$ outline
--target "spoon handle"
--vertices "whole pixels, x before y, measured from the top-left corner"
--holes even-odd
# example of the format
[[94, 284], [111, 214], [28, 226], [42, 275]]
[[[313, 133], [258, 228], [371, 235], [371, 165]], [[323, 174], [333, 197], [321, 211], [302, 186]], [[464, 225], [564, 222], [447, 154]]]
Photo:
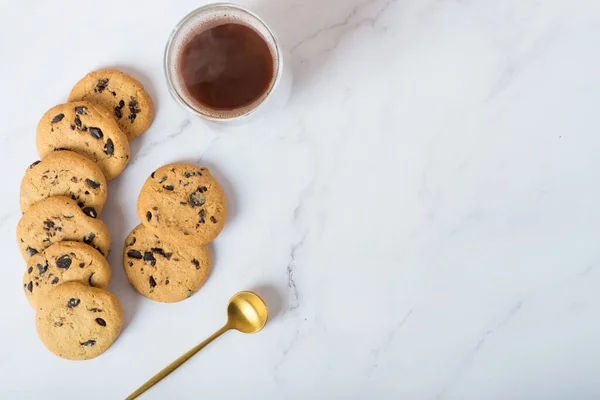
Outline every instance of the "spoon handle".
[[227, 325], [225, 325], [211, 336], [190, 350], [174, 361], [153, 377], [144, 384], [129, 396], [125, 400], [133, 400], [149, 389], [172, 372], [179, 367], [207, 345], [231, 328]]

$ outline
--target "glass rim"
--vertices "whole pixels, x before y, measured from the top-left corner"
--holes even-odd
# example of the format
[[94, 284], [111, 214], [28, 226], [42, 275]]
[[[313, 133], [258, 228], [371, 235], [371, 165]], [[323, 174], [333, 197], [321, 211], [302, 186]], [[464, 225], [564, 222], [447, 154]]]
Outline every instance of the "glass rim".
[[[235, 121], [249, 116], [253, 114], [263, 106], [272, 95], [282, 78], [283, 68], [283, 54], [279, 40], [277, 36], [266, 22], [256, 14], [247, 8], [238, 4], [222, 2], [205, 5], [195, 9], [184, 16], [175, 26], [170, 34], [164, 51], [163, 60], [163, 69], [168, 88], [171, 95], [178, 103], [192, 113], [202, 118], [212, 121]], [[171, 50], [175, 36], [179, 33], [185, 24], [196, 15], [201, 12], [212, 9], [218, 9], [221, 8], [234, 8], [246, 13], [264, 27], [268, 33], [275, 49], [278, 62], [278, 66], [275, 72], [275, 78], [273, 83], [265, 94], [261, 102], [253, 108], [242, 114], [230, 117], [222, 117], [209, 115], [198, 110], [186, 101], [175, 87], [171, 76], [169, 63]]]

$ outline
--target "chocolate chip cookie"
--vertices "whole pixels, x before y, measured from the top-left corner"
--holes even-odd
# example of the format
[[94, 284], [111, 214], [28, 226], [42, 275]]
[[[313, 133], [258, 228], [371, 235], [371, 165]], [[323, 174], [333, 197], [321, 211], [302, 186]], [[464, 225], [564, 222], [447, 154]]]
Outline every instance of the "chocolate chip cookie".
[[29, 302], [34, 308], [42, 304], [48, 293], [64, 282], [76, 281], [86, 285], [102, 288], [107, 288], [111, 278], [111, 269], [106, 259], [95, 249], [81, 242], [65, 241], [53, 244], [41, 252], [32, 256], [28, 261], [23, 280], [23, 288]]
[[203, 244], [211, 241], [218, 236], [224, 226], [227, 214], [227, 204], [224, 192], [218, 182], [211, 175], [208, 169], [191, 164], [177, 163], [164, 166], [154, 171], [144, 184], [138, 198], [137, 209], [138, 215], [144, 225], [150, 228], [154, 232], [174, 242]]
[[106, 180], [100, 168], [91, 160], [75, 152], [65, 150], [48, 154], [43, 161], [37, 161], [29, 166], [22, 181], [20, 191], [20, 199], [21, 209], [24, 213], [34, 204], [46, 198], [53, 196], [63, 196], [72, 197], [87, 215], [94, 218], [101, 214], [107, 198], [107, 189]]
[[83, 242], [95, 248], [106, 257], [110, 246], [110, 235], [108, 229], [101, 220], [92, 218], [85, 214], [75, 201], [70, 198], [62, 196], [55, 196], [43, 200], [31, 206], [21, 218], [17, 226], [17, 240], [23, 257], [26, 261], [32, 256], [42, 251], [54, 243], [62, 241], [76, 241]]
[[109, 113], [100, 107], [84, 101], [80, 101], [56, 106], [46, 112], [38, 124], [36, 140], [38, 153], [42, 159], [57, 149], [68, 149], [87, 157], [99, 166], [108, 181], [120, 174], [127, 165], [130, 154], [129, 144], [126, 136]]
[[173, 244], [168, 235], [155, 234], [143, 225], [137, 225], [126, 238], [123, 255], [123, 266], [129, 281], [136, 291], [144, 296], [153, 300], [163, 302], [175, 302], [183, 300], [194, 294], [205, 283], [210, 271], [210, 254], [207, 245], [183, 244]]
[[84, 100], [101, 106], [110, 111], [122, 130], [131, 141], [146, 131], [151, 125], [154, 114], [154, 110], [152, 98], [144, 89], [143, 85], [131, 76], [115, 69], [104, 69], [89, 73], [76, 84], [69, 95], [69, 102]]
[[38, 308], [36, 316], [36, 326], [39, 337], [45, 346], [53, 353], [63, 358], [73, 360], [85, 360], [97, 357], [109, 348], [120, 334], [123, 322], [123, 309], [117, 297], [105, 289], [90, 287], [77, 282], [66, 282], [51, 291]]

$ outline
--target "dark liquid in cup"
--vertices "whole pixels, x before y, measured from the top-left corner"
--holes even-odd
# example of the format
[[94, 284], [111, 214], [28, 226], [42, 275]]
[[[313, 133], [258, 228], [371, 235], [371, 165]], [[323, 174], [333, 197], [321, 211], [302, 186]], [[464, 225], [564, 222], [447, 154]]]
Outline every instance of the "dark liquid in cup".
[[179, 59], [179, 69], [184, 84], [189, 96], [205, 107], [217, 110], [232, 110], [244, 107], [259, 99], [269, 88], [274, 76], [274, 61], [269, 47], [263, 38], [251, 28], [237, 23], [226, 23], [192, 35], [190, 40], [184, 46]]

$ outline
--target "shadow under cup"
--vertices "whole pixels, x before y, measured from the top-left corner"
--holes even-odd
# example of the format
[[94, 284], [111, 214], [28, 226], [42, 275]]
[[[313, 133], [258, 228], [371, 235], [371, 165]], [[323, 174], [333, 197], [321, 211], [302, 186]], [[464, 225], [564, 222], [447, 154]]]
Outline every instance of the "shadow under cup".
[[[268, 26], [257, 15], [239, 5], [219, 3], [209, 5], [196, 9], [189, 14], [176, 26], [169, 39], [165, 50], [164, 61], [164, 66], [167, 83], [172, 96], [182, 105], [191, 112], [205, 119], [215, 121], [231, 121], [240, 119], [255, 113], [259, 109], [263, 109], [265, 104], [270, 100], [280, 83], [283, 73], [283, 54], [277, 38]], [[186, 47], [195, 36], [207, 31], [225, 24], [239, 24], [250, 28], [262, 38], [267, 46], [273, 61], [272, 76], [264, 92], [249, 103], [237, 108], [228, 109], [215, 109], [197, 100], [189, 91], [184, 80], [181, 65], [182, 55]]]

